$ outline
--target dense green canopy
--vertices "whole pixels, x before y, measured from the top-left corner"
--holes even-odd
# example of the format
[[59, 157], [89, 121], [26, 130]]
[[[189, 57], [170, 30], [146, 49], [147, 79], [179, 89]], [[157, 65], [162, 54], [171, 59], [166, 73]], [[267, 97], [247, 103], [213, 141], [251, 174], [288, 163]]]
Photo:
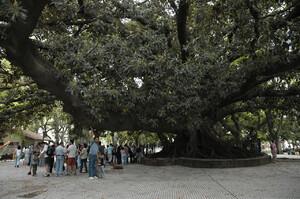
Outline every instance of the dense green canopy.
[[[299, 96], [300, 92], [299, 81], [300, 60], [299, 37], [300, 28], [299, 23], [300, 3], [296, 0], [286, 1], [270, 0], [266, 1], [246, 0], [150, 0], [141, 1], [129, 0], [101, 0], [97, 1], [85, 0], [72, 1], [62, 0], [27, 0], [17, 1], [1, 0], [0, 33], [1, 56], [11, 62], [10, 73], [16, 73], [23, 77], [22, 84], [27, 83], [25, 95], [32, 93], [27, 102], [21, 101], [25, 107], [27, 103], [37, 103], [37, 96], [43, 104], [53, 104], [54, 98], [63, 102], [65, 111], [73, 116], [75, 123], [85, 126], [92, 126], [100, 130], [120, 131], [125, 130], [143, 130], [155, 132], [160, 136], [167, 132], [177, 134], [179, 138], [189, 143], [186, 147], [187, 154], [198, 157], [199, 153], [191, 146], [199, 146], [199, 134], [203, 134], [218, 138], [212, 129], [217, 122], [232, 114], [240, 112], [254, 112], [261, 109], [299, 110]], [[7, 117], [11, 102], [1, 102], [1, 122]], [[15, 86], [22, 85], [14, 83], [22, 77], [9, 82], [2, 80], [1, 86]], [[7, 70], [1, 61], [1, 75], [6, 76]], [[1, 96], [13, 97], [13, 92], [4, 94], [2, 89]], [[13, 117], [20, 117], [16, 113]]]

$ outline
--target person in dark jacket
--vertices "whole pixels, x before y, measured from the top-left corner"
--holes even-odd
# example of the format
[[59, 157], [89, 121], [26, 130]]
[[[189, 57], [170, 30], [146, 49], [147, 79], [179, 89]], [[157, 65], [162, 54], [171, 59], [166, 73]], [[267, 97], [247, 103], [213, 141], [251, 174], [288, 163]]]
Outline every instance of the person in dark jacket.
[[121, 164], [122, 163], [121, 160], [121, 146], [118, 146], [116, 154], [117, 160], [117, 164]]

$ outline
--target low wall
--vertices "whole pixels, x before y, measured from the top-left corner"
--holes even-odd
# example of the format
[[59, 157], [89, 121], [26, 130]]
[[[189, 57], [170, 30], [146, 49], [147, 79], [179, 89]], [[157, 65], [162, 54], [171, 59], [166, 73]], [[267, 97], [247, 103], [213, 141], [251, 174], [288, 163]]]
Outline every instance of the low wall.
[[187, 167], [202, 168], [225, 168], [246, 167], [250, 167], [263, 165], [271, 163], [271, 156], [266, 155], [254, 158], [236, 159], [207, 159], [185, 158], [173, 158], [175, 159], [167, 158], [145, 158], [142, 160], [142, 164], [152, 166], [161, 166], [178, 165]]

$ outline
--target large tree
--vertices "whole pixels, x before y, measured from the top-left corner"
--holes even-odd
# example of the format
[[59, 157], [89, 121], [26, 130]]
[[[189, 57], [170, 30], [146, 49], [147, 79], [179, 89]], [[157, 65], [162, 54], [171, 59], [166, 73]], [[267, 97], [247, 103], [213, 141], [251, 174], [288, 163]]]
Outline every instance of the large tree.
[[[188, 0], [155, 0], [151, 1], [119, 0], [103, 0], [99, 1], [81, 0], [76, 1], [58, 0], [49, 1], [43, 0], [27, 0], [17, 1], [1, 0], [0, 33], [1, 56], [7, 59], [35, 82], [41, 90], [46, 90], [63, 103], [64, 111], [72, 115], [76, 124], [91, 126], [99, 130], [124, 131], [144, 130], [157, 133], [162, 139], [166, 132], [177, 135], [174, 142], [167, 144], [162, 152], [171, 156], [210, 157], [248, 157], [247, 152], [235, 147], [226, 146], [219, 138], [214, 130], [214, 125], [229, 115], [244, 111], [254, 112], [261, 109], [272, 108], [299, 109], [299, 74], [300, 64], [299, 41], [299, 25], [300, 3], [296, 0], [287, 1], [223, 0], [196, 1]], [[285, 86], [278, 86], [278, 80], [286, 82]]]

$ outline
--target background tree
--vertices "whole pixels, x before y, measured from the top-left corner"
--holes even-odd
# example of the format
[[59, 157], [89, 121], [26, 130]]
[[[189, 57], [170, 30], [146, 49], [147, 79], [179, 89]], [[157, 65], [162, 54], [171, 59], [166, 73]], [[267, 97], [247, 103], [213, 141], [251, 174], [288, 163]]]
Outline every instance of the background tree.
[[280, 135], [282, 139], [288, 141], [288, 143], [293, 145], [293, 147], [298, 148], [299, 148], [300, 136], [300, 126], [298, 122], [297, 121], [297, 115], [294, 114], [292, 115], [293, 114], [289, 115], [285, 118], [284, 117], [284, 121], [282, 125], [282, 129]]
[[264, 114], [264, 112], [260, 111], [255, 112], [257, 113], [252, 113], [246, 112], [240, 113], [227, 117], [225, 120], [221, 120], [221, 124], [223, 125], [223, 133], [221, 129], [221, 131], [224, 135], [223, 136], [230, 140], [234, 140], [236, 146], [242, 147], [243, 146], [247, 148], [251, 141], [254, 141], [261, 137], [262, 133], [266, 134], [263, 128], [266, 124], [266, 120]]
[[15, 127], [25, 126], [36, 118], [41, 118], [45, 115], [49, 113], [52, 109], [55, 98], [47, 92], [38, 89], [36, 85], [31, 78], [24, 76], [20, 70], [16, 67], [12, 66], [7, 60], [4, 59], [1, 61], [0, 74], [0, 137], [4, 135], [6, 131], [7, 132], [13, 132]]

